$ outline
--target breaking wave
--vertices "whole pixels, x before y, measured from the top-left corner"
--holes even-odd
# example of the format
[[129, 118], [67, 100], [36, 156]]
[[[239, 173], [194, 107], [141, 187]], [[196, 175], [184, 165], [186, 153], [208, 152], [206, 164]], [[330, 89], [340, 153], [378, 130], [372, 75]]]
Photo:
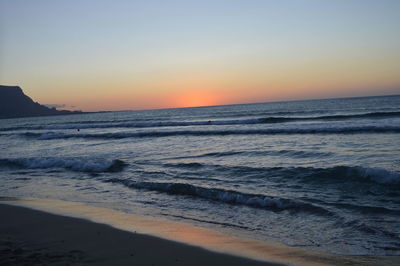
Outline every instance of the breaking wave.
[[237, 151], [217, 152], [205, 153], [197, 155], [182, 156], [170, 158], [168, 159], [178, 159], [201, 158], [213, 157], [217, 158], [219, 157], [240, 156], [282, 156], [294, 158], [318, 157], [323, 157], [332, 156], [333, 153], [327, 152], [313, 151], [291, 150], [270, 150], [266, 151], [248, 150], [243, 151]]
[[329, 181], [335, 183], [369, 182], [381, 184], [394, 185], [400, 184], [400, 172], [392, 171], [387, 170], [382, 168], [372, 168], [356, 166], [337, 166], [329, 168], [293, 168], [288, 170], [292, 172], [292, 175], [297, 176], [305, 180], [309, 180], [313, 182]]
[[62, 168], [74, 171], [83, 172], [93, 173], [108, 172], [117, 172], [122, 171], [126, 164], [122, 161], [117, 159], [115, 160], [90, 159], [84, 158], [62, 158], [40, 157], [35, 157], [33, 158], [26, 158], [4, 159], [0, 159], [0, 167], [10, 167], [34, 169], [58, 168]]
[[387, 118], [398, 117], [400, 116], [400, 112], [372, 112], [370, 113], [357, 114], [339, 115], [330, 115], [322, 116], [300, 117], [269, 117], [261, 118], [260, 120], [265, 123], [280, 123], [294, 121], [303, 121], [324, 120], [340, 120], [355, 119], [366, 118], [364, 119], [372, 118], [376, 119], [377, 118]]
[[356, 166], [338, 166], [327, 168], [299, 167], [263, 167], [235, 166], [211, 165], [196, 163], [179, 163], [175, 164], [167, 163], [164, 167], [170, 167], [190, 169], [210, 168], [208, 171], [217, 172], [223, 175], [238, 176], [243, 180], [247, 176], [251, 176], [254, 178], [263, 178], [278, 177], [283, 180], [289, 180], [298, 179], [308, 182], [320, 183], [326, 185], [327, 182], [336, 183], [369, 182], [375, 184], [379, 184], [396, 185], [400, 184], [400, 172], [387, 170], [382, 168], [372, 168]]
[[276, 116], [248, 119], [215, 120], [183, 121], [85, 121], [77, 123], [53, 124], [54, 125], [33, 126], [29, 125], [5, 128], [0, 129], [0, 131], [25, 130], [27, 129], [32, 130], [53, 130], [76, 129], [105, 128], [140, 128], [163, 127], [178, 127], [195, 126], [218, 125], [242, 125], [259, 124], [282, 123], [301, 121], [337, 120], [360, 119], [364, 119], [375, 118], [373, 119], [400, 117], [400, 112], [374, 112], [370, 113], [341, 115], [314, 116], [302, 117], [294, 117]]
[[294, 128], [272, 128], [266, 129], [244, 130], [190, 130], [168, 131], [151, 131], [129, 132], [97, 133], [72, 133], [50, 132], [41, 133], [33, 132], [27, 132], [19, 134], [28, 137], [34, 137], [42, 140], [57, 139], [80, 138], [119, 139], [137, 137], [159, 137], [182, 136], [213, 136], [236, 135], [263, 135], [286, 134], [345, 134], [368, 133], [400, 133], [400, 126], [396, 125], [388, 125], [386, 126], [353, 126], [331, 127], [316, 127]]
[[286, 210], [296, 212], [311, 212], [315, 214], [326, 215], [331, 215], [331, 212], [321, 207], [307, 203], [288, 199], [268, 196], [264, 195], [244, 193], [239, 191], [230, 190], [219, 188], [211, 188], [198, 186], [186, 183], [150, 182], [137, 182], [128, 180], [114, 179], [110, 179], [106, 182], [119, 183], [131, 188], [148, 190], [169, 193], [167, 194], [188, 196], [230, 204], [243, 205], [250, 207], [272, 210], [273, 211], [281, 211]]

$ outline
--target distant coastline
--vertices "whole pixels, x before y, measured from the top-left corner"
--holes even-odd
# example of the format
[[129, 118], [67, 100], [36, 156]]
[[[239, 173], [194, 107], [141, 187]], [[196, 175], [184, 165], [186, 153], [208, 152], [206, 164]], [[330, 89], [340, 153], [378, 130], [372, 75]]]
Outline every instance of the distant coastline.
[[86, 111], [56, 110], [56, 108], [47, 106], [34, 101], [28, 96], [27, 96], [19, 86], [10, 86], [0, 85], [0, 119], [2, 119], [48, 116], [64, 115], [79, 114], [90, 114], [99, 113], [118, 112], [141, 111], [178, 109], [195, 108], [219, 107], [228, 106], [240, 105], [257, 104], [272, 103], [295, 102], [313, 101], [341, 99], [352, 99], [378, 97], [395, 97], [400, 95], [400, 94], [376, 95], [337, 97], [320, 98], [300, 99], [294, 99], [270, 101], [250, 102], [214, 105], [183, 107], [167, 107], [161, 108], [114, 110], [103, 110], [86, 112]]
[[0, 119], [15, 118], [31, 117], [44, 116], [65, 115], [76, 114], [81, 114], [86, 113], [81, 111], [58, 110], [55, 108], [50, 108], [37, 102], [35, 102], [28, 96], [27, 96], [19, 86], [10, 86], [0, 85]]

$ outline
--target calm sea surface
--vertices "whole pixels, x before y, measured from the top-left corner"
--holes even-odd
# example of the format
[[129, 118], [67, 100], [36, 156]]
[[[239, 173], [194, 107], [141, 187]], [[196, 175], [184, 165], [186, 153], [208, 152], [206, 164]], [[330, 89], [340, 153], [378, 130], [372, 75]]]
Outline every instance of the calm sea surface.
[[0, 196], [47, 198], [81, 202], [127, 212], [155, 216], [195, 224], [238, 236], [278, 242], [311, 250], [354, 255], [400, 255], [400, 96], [319, 100], [160, 110], [116, 112], [61, 116], [0, 120]]

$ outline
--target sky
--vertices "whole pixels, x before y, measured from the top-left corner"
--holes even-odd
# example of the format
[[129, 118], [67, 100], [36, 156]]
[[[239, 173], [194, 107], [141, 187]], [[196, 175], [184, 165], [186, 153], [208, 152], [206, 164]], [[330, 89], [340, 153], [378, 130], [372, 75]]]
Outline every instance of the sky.
[[63, 106], [67, 109], [90, 111], [107, 110], [127, 110], [214, 105], [303, 99], [400, 94], [400, 0], [337, 0], [333, 1], [313, 0], [181, 0], [129, 0], [0, 0], [0, 85], [20, 85], [25, 93], [40, 103]]

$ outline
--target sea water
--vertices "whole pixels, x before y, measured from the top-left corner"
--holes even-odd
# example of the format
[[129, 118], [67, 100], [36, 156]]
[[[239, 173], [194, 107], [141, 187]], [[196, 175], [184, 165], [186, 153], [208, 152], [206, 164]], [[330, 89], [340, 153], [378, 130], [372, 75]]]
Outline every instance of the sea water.
[[309, 250], [348, 255], [400, 255], [400, 96], [371, 97], [249, 104], [192, 108], [97, 113], [63, 116], [10, 119], [0, 119], [0, 196], [67, 200], [132, 213], [163, 218], [193, 224], [236, 236], [276, 242]]

